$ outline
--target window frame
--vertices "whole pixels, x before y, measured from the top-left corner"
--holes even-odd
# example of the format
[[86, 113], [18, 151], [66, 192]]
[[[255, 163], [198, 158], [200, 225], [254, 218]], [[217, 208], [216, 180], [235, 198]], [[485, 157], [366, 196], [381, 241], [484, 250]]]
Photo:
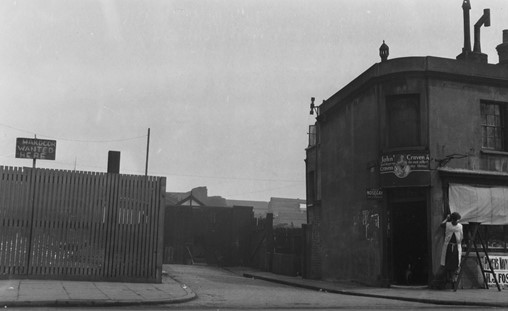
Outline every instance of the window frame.
[[[482, 100], [480, 103], [480, 118], [481, 140], [481, 146], [482, 150], [491, 151], [499, 151], [504, 152], [508, 151], [508, 103], [504, 102], [486, 100]], [[498, 108], [499, 116], [498, 114], [499, 122], [498, 126], [494, 120], [494, 124], [489, 124], [489, 116], [494, 116], [490, 119], [495, 119], [497, 114], [485, 114], [484, 111], [486, 106], [493, 106]], [[489, 136], [489, 128], [494, 128], [490, 132], [494, 132], [494, 136]], [[493, 137], [494, 139], [493, 143], [489, 143], [489, 137]], [[498, 142], [497, 140], [497, 136], [501, 136]]]
[[[385, 98], [385, 107], [386, 129], [386, 145], [387, 149], [399, 149], [416, 148], [422, 146], [422, 105], [421, 98], [420, 94], [416, 93], [411, 93], [409, 94], [405, 94], [387, 95]], [[392, 109], [390, 105], [404, 99], [410, 99], [408, 101], [416, 104], [415, 110], [416, 114], [415, 131], [416, 141], [409, 144], [401, 144], [397, 145], [393, 143], [393, 138], [391, 134], [393, 131], [392, 125], [393, 120], [391, 116]]]

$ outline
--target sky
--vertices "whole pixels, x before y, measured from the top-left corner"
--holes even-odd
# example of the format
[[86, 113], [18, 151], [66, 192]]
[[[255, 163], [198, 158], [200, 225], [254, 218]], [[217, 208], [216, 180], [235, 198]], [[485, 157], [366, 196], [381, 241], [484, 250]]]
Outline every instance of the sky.
[[[121, 151], [120, 173], [141, 175], [145, 173], [148, 129], [150, 129], [148, 175], [166, 177], [167, 192], [186, 192], [195, 187], [206, 186], [210, 196], [221, 196], [228, 199], [267, 201], [272, 197], [305, 199], [305, 149], [308, 144], [308, 127], [316, 120], [309, 113], [310, 98], [315, 96], [317, 104], [333, 95], [353, 79], [379, 61], [379, 48], [384, 39], [390, 50], [390, 58], [413, 56], [431, 56], [454, 58], [461, 53], [463, 42], [462, 0], [111, 0], [41, 0], [5, 1], [0, 4], [0, 166], [32, 167], [32, 160], [15, 158], [16, 138], [22, 137], [57, 140], [56, 160], [37, 160], [36, 167], [69, 170], [106, 172], [108, 151]], [[491, 9], [491, 27], [481, 29], [482, 52], [488, 54], [489, 63], [499, 62], [495, 47], [502, 42], [502, 29], [508, 29], [508, 2], [504, 0], [471, 0], [471, 31], [486, 7]]]

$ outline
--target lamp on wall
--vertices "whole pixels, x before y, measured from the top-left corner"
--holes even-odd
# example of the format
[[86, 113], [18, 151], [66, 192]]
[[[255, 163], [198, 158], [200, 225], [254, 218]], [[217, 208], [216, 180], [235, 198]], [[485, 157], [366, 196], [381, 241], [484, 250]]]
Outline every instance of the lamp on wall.
[[315, 112], [318, 117], [319, 113], [319, 106], [317, 106], [314, 104], [315, 98], [313, 97], [311, 97], [310, 111], [310, 115], [313, 115], [315, 110]]

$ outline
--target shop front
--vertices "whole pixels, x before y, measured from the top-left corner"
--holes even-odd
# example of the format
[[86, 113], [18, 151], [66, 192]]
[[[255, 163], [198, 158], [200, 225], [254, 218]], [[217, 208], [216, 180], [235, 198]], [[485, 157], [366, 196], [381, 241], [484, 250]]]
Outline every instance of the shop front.
[[386, 153], [381, 156], [380, 167], [380, 183], [386, 194], [387, 244], [386, 250], [387, 254], [388, 274], [391, 285], [428, 285], [430, 260], [428, 229], [430, 173], [429, 164], [429, 154], [426, 150], [400, 153]]
[[[471, 223], [479, 224], [479, 232], [486, 248], [487, 253], [498, 281], [504, 287], [508, 286], [508, 173], [485, 171], [477, 171], [462, 169], [439, 168], [439, 174], [442, 181], [445, 207], [446, 212], [459, 212], [462, 217], [461, 222], [464, 227], [464, 236], [468, 237]], [[495, 285], [493, 273], [485, 273], [485, 279], [481, 270], [489, 270], [489, 264], [485, 253], [481, 248], [478, 255], [479, 261], [474, 249], [464, 263], [462, 277], [460, 286], [464, 288], [478, 288], [486, 285], [491, 286]], [[463, 249], [466, 250], [467, 238], [463, 242]]]

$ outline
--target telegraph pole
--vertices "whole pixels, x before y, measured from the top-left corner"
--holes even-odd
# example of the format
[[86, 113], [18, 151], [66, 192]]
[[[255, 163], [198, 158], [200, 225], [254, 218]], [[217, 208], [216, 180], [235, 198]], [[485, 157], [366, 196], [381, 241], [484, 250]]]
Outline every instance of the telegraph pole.
[[149, 150], [150, 138], [150, 128], [148, 128], [147, 142], [146, 157], [145, 174], [145, 176], [147, 176], [148, 168]]

